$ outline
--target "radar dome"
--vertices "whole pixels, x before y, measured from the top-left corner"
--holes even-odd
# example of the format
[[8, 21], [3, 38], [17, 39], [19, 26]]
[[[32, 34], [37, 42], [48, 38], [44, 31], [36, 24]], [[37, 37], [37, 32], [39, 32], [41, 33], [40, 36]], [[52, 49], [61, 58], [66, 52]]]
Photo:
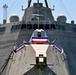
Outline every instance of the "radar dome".
[[15, 14], [14, 14], [10, 17], [9, 21], [10, 19], [10, 22], [14, 22], [19, 21], [19, 17]]
[[59, 22], [66, 23], [67, 19], [65, 15], [61, 14], [57, 17], [57, 21]]

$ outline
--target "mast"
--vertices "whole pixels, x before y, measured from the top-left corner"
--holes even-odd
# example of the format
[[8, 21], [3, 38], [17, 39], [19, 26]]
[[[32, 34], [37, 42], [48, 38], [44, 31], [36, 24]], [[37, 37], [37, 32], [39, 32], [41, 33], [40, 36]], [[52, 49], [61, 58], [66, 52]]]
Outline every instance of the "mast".
[[[48, 4], [47, 0], [45, 0], [45, 4], [48, 9]], [[37, 0], [37, 3], [39, 3], [39, 0]]]
[[48, 4], [47, 0], [45, 0], [45, 4], [48, 9]]
[[28, 0], [28, 8], [29, 8], [31, 4], [31, 0]]
[[37, 3], [39, 3], [39, 0], [37, 0]]
[[[30, 7], [31, 3], [32, 0], [28, 0], [28, 9]], [[47, 0], [44, 0], [45, 2], [46, 7], [48, 8], [48, 4]], [[37, 3], [39, 3], [39, 0], [37, 0]]]

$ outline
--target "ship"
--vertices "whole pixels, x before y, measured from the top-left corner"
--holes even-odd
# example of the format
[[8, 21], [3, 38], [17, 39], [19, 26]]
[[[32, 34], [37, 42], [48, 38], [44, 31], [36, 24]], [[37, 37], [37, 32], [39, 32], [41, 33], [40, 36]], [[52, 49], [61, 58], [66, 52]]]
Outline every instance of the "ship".
[[4, 22], [4, 24], [0, 25], [0, 75], [76, 75], [76, 24], [74, 24], [74, 21], [71, 21], [71, 23], [67, 23], [66, 21], [67, 19], [65, 15], [60, 15], [57, 17], [57, 21], [55, 20], [54, 19], [54, 15], [53, 17], [52, 11], [54, 11], [54, 8], [49, 8], [47, 0], [44, 0], [46, 7], [45, 5], [44, 7], [42, 2], [41, 4], [39, 0], [36, 1], [38, 2], [34, 3], [33, 2], [33, 6], [30, 6], [32, 0], [28, 0], [28, 5], [26, 9], [21, 8], [24, 12], [24, 14], [21, 21], [19, 21], [19, 17], [16, 15], [15, 14], [10, 17], [10, 23], [6, 23], [5, 19]]

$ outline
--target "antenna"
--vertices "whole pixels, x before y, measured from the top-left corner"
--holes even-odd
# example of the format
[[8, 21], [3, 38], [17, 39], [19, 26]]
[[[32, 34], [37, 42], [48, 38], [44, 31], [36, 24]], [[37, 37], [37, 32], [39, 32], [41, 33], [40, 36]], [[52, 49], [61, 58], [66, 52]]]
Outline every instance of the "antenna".
[[5, 4], [3, 6], [4, 11], [3, 14], [3, 24], [5, 24], [7, 20], [7, 10], [8, 6]]
[[54, 11], [55, 10], [55, 6], [53, 4], [53, 9], [50, 10]]
[[23, 9], [23, 4], [21, 7], [22, 7], [22, 11], [25, 11], [24, 7]]
[[21, 6], [22, 8], [23, 11], [23, 5]]

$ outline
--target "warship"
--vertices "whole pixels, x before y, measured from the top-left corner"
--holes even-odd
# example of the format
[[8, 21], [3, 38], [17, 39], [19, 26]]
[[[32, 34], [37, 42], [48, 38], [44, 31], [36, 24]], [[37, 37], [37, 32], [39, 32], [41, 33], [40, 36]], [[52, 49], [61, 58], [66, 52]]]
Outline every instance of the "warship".
[[0, 75], [76, 75], [76, 24], [74, 24], [74, 21], [71, 21], [71, 23], [67, 23], [66, 21], [67, 19], [65, 15], [60, 15], [57, 17], [57, 21], [55, 21], [53, 16], [52, 11], [55, 9], [49, 8], [47, 0], [44, 0], [46, 6], [43, 6], [43, 3], [39, 3], [41, 2], [38, 0], [37, 1], [36, 3], [33, 3], [33, 6], [30, 6], [32, 0], [28, 0], [28, 5], [26, 9], [21, 8], [24, 12], [24, 14], [21, 21], [19, 21], [19, 17], [16, 15], [12, 15], [10, 18], [10, 23], [6, 23], [5, 19], [4, 22], [4, 24], [0, 25]]

